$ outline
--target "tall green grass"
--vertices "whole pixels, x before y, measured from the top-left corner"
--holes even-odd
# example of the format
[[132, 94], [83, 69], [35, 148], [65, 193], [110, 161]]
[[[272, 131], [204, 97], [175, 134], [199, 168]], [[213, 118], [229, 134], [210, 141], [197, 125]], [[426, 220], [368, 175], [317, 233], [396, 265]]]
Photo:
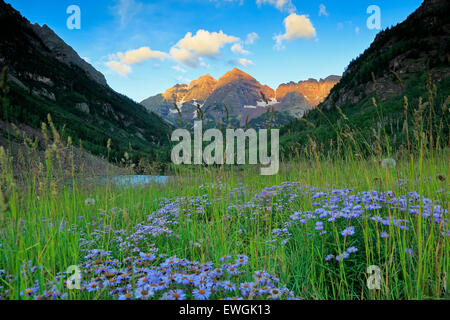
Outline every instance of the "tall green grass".
[[[322, 237], [314, 233], [314, 222], [289, 228], [292, 235], [287, 244], [271, 243], [273, 229], [282, 228], [293, 212], [313, 210], [315, 206], [310, 198], [301, 194], [293, 202], [286, 199], [280, 211], [275, 208], [283, 198], [282, 194], [271, 200], [258, 196], [264, 188], [287, 182], [293, 182], [327, 191], [339, 188], [352, 188], [356, 192], [374, 190], [381, 192], [391, 191], [398, 196], [414, 191], [434, 201], [450, 212], [448, 179], [450, 175], [449, 150], [431, 142], [427, 132], [434, 132], [421, 124], [410, 129], [418, 137], [408, 147], [409, 152], [399, 153], [389, 148], [389, 137], [379, 137], [380, 144], [372, 154], [363, 157], [357, 147], [365, 142], [351, 130], [340, 135], [349, 142], [341, 147], [342, 153], [332, 157], [322, 155], [315, 147], [314, 140], [296, 159], [283, 162], [278, 175], [261, 177], [257, 166], [216, 167], [172, 167], [173, 178], [167, 183], [128, 188], [118, 187], [111, 184], [88, 183], [67, 164], [73, 157], [75, 148], [70, 141], [62, 141], [50, 120], [44, 160], [37, 155], [37, 146], [24, 141], [28, 151], [25, 157], [30, 162], [27, 171], [17, 172], [15, 162], [8, 150], [0, 148], [0, 270], [5, 270], [7, 275], [0, 275], [0, 294], [5, 299], [27, 299], [20, 294], [36, 281], [42, 284], [59, 278], [60, 290], [65, 291], [63, 273], [70, 265], [78, 265], [83, 261], [82, 242], [91, 241], [96, 248], [110, 250], [119, 259], [124, 259], [127, 254], [111, 240], [114, 236], [111, 230], [122, 229], [129, 233], [150, 214], [159, 209], [162, 199], [203, 196], [210, 201], [204, 215], [187, 214], [194, 209], [190, 201], [183, 202], [184, 210], [172, 230], [178, 237], [159, 237], [153, 240], [160, 252], [202, 262], [212, 261], [220, 264], [220, 258], [229, 254], [244, 254], [250, 256], [249, 272], [263, 269], [278, 276], [282, 283], [303, 299], [449, 299], [450, 244], [449, 237], [442, 232], [450, 229], [447, 221], [438, 225], [418, 215], [408, 215], [397, 209], [386, 209], [382, 214], [393, 219], [407, 219], [411, 227], [410, 232], [400, 232], [392, 227], [389, 239], [382, 239], [376, 225], [364, 220], [359, 220], [358, 231], [359, 252], [354, 259], [331, 263], [324, 261], [330, 250], [342, 251], [348, 244], [339, 235], [345, 225], [340, 223], [326, 225], [327, 236]], [[250, 202], [257, 194], [257, 201], [272, 209], [248, 219], [235, 213], [229, 206]], [[382, 270], [382, 284], [380, 290], [371, 290], [366, 286], [367, 266], [376, 265]], [[108, 299], [104, 293], [91, 294], [74, 290], [68, 291], [70, 299]], [[380, 162], [387, 157], [396, 159], [396, 168], [384, 168]], [[230, 192], [239, 187], [246, 187], [246, 193], [230, 196]], [[41, 267], [33, 273], [26, 267], [27, 263]], [[414, 256], [404, 253], [407, 248], [414, 248]]]

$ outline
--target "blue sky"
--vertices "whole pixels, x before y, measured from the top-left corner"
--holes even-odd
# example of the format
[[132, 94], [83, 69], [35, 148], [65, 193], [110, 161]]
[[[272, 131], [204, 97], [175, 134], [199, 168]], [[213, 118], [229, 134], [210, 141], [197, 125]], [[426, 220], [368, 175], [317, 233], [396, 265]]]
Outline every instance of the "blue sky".
[[[186, 83], [208, 73], [217, 79], [232, 67], [238, 67], [274, 89], [281, 83], [316, 78], [323, 78], [333, 74], [342, 74], [349, 62], [363, 52], [370, 44], [379, 30], [368, 28], [366, 22], [370, 15], [366, 10], [371, 4], [380, 7], [381, 29], [400, 23], [421, 4], [422, 0], [307, 0], [95, 0], [43, 0], [39, 1], [21, 0], [6, 0], [33, 23], [46, 24], [105, 76], [111, 87], [137, 101], [164, 91], [177, 83]], [[77, 5], [81, 10], [81, 29], [68, 30], [66, 22], [70, 16], [66, 11], [70, 5]]]

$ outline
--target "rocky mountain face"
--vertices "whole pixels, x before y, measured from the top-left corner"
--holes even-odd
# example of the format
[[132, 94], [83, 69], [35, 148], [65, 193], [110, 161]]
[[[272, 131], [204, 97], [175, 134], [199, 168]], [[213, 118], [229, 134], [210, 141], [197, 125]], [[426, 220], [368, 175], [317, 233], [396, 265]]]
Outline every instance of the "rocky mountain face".
[[425, 0], [422, 5], [403, 22], [394, 27], [386, 29], [378, 34], [369, 48], [361, 55], [350, 63], [341, 80], [333, 89], [324, 103], [325, 108], [330, 109], [336, 106], [343, 106], [349, 104], [358, 104], [375, 93], [382, 102], [405, 93], [413, 81], [428, 71], [432, 82], [438, 82], [446, 78], [450, 75], [449, 63], [450, 59], [450, 2], [446, 0]]
[[265, 85], [261, 85], [257, 80], [248, 74], [237, 68], [234, 69], [224, 74], [218, 81], [215, 89], [217, 90], [221, 88], [229, 86], [233, 86], [237, 87], [240, 85], [249, 89], [249, 93], [253, 95], [256, 91], [260, 91], [265, 94], [267, 98], [274, 98], [274, 90], [269, 87]]
[[199, 102], [203, 102], [209, 97], [216, 87], [217, 82], [214, 78], [207, 74], [191, 82], [189, 85], [185, 84], [178, 84], [173, 87], [168, 89], [162, 96], [166, 101], [173, 103], [182, 103], [191, 101], [195, 100]]
[[213, 92], [216, 89], [217, 81], [208, 74], [203, 76], [196, 80], [192, 81], [187, 89], [187, 92], [185, 96], [183, 96], [184, 101], [189, 101], [196, 100], [200, 102], [204, 102]]
[[275, 94], [274, 90], [267, 86], [260, 84], [255, 78], [236, 68], [223, 75], [218, 81], [216, 87], [212, 94], [206, 100], [202, 109], [207, 119], [223, 119], [229, 122], [242, 125], [246, 121], [248, 121], [249, 112], [245, 109], [266, 108], [268, 104], [262, 101], [264, 98], [273, 101]]
[[323, 102], [330, 92], [333, 87], [340, 81], [341, 77], [337, 76], [330, 76], [325, 79], [320, 79], [319, 81], [314, 79], [310, 79], [306, 81], [301, 81], [297, 83], [292, 82], [285, 84], [281, 84], [276, 91], [276, 98], [281, 101], [287, 94], [292, 92], [296, 92], [305, 97], [311, 107], [316, 107], [319, 103]]
[[163, 98], [167, 101], [172, 103], [179, 102], [183, 101], [183, 97], [185, 96], [188, 91], [188, 85], [184, 84], [178, 84], [173, 87], [166, 90], [162, 95]]
[[227, 122], [236, 126], [244, 126], [250, 124], [255, 127], [263, 126], [269, 112], [273, 112], [279, 117], [271, 124], [278, 126], [296, 118], [301, 117], [309, 110], [324, 100], [333, 86], [339, 81], [340, 77], [336, 76], [331, 76], [323, 80], [318, 81], [313, 79], [296, 83], [283, 84], [276, 91], [266, 85], [261, 84], [253, 77], [239, 69], [235, 68], [222, 76], [217, 81], [209, 75], [203, 76], [189, 84], [179, 84], [169, 89], [164, 93], [147, 99], [141, 102], [147, 109], [158, 114], [172, 124], [177, 124], [178, 121], [191, 122], [201, 116], [206, 120], [218, 122]]
[[[157, 158], [163, 153], [161, 146], [169, 144], [167, 135], [171, 129], [162, 119], [126, 97], [113, 91], [107, 84], [104, 76], [85, 61], [47, 26], [33, 25], [10, 5], [0, 0], [0, 69], [8, 67], [10, 93], [5, 97], [10, 103], [0, 103], [0, 116], [3, 121], [26, 125], [33, 128], [41, 128], [42, 122], [46, 122], [49, 113], [58, 129], [64, 128], [64, 136], [70, 136], [74, 142], [82, 141], [84, 149], [96, 155], [109, 155], [111, 160], [120, 160], [126, 151], [134, 158], [142, 157]], [[107, 148], [107, 142], [110, 137], [112, 141], [111, 152]]]
[[65, 43], [61, 38], [57, 36], [55, 32], [46, 25], [41, 26], [37, 24], [33, 24], [32, 28], [36, 35], [41, 39], [43, 43], [49, 50], [49, 54], [56, 59], [61, 62], [69, 66], [74, 65], [86, 72], [89, 77], [100, 85], [107, 86], [106, 80], [103, 74], [98, 71], [87, 62], [78, 55], [75, 50]]

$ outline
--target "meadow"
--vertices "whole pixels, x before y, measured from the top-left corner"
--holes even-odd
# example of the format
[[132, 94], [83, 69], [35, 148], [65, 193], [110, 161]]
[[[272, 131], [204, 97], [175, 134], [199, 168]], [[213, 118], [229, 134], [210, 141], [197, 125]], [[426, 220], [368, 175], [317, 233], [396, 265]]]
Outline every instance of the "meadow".
[[[391, 146], [394, 139], [379, 127], [374, 132], [374, 145], [369, 145], [366, 139], [360, 139], [354, 127], [336, 133], [340, 138], [334, 154], [319, 152], [319, 145], [313, 140], [293, 156], [285, 157], [287, 150], [283, 150], [279, 174], [262, 177], [259, 165], [221, 166], [171, 166], [169, 182], [129, 187], [86, 180], [75, 159], [76, 153], [70, 137], [61, 136], [50, 118], [42, 127], [42, 140], [31, 139], [14, 126], [14, 140], [22, 139], [22, 148], [14, 154], [0, 146], [0, 299], [198, 299], [300, 299], [304, 300], [339, 299], [448, 299], [448, 276], [450, 269], [450, 230], [448, 214], [450, 208], [448, 126], [441, 120], [433, 118], [433, 107], [447, 113], [450, 98], [442, 106], [419, 101], [418, 107], [412, 111], [415, 117], [404, 125], [405, 146], [395, 151]], [[121, 161], [126, 170], [133, 171], [133, 164], [126, 153]], [[112, 168], [105, 166], [103, 175], [113, 176]], [[405, 115], [409, 102], [405, 97]], [[111, 151], [111, 139], [105, 148]], [[381, 110], [374, 99], [374, 109]], [[429, 91], [430, 102], [434, 94]]]
[[[305, 159], [283, 163], [279, 175], [261, 176], [256, 166], [210, 168], [198, 167], [179, 167], [168, 183], [125, 188], [109, 184], [87, 184], [77, 177], [68, 182], [54, 173], [29, 175], [25, 186], [15, 181], [10, 158], [1, 148], [2, 185], [1, 202], [0, 299], [439, 299], [448, 298], [447, 287], [450, 255], [448, 213], [450, 192], [447, 178], [450, 174], [449, 155], [447, 151], [429, 152], [427, 157], [392, 160], [374, 158], [362, 159]], [[81, 276], [73, 275], [67, 289], [68, 267], [79, 266]], [[367, 285], [367, 279], [379, 275], [379, 280]], [[48, 155], [46, 165], [57, 158]]]

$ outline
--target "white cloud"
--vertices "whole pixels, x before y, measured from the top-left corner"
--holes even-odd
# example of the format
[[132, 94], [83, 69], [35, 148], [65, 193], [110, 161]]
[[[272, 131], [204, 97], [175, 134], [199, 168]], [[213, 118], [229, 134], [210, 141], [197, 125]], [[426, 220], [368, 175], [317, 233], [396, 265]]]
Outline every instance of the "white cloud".
[[254, 65], [253, 61], [243, 58], [242, 58], [238, 60], [241, 65], [247, 67], [245, 66]]
[[274, 40], [276, 41], [275, 48], [279, 50], [283, 48], [283, 40], [291, 41], [297, 39], [310, 39], [316, 36], [316, 31], [309, 18], [307, 15], [298, 15], [293, 13], [284, 19], [284, 24], [286, 32], [282, 34], [274, 36]]
[[130, 66], [119, 61], [110, 61], [105, 63], [110, 69], [114, 71], [120, 75], [126, 78], [131, 71], [131, 67]]
[[134, 0], [116, 0], [117, 4], [112, 9], [115, 15], [119, 17], [120, 21], [122, 27], [126, 26], [129, 22], [131, 22], [136, 15], [140, 12], [141, 12], [143, 8], [143, 4]]
[[236, 37], [227, 35], [220, 31], [219, 33], [215, 32], [211, 32], [204, 30], [198, 30], [194, 36], [191, 32], [187, 33], [184, 38], [179, 41], [176, 45], [171, 48], [170, 53], [173, 58], [181, 64], [196, 67], [201, 63], [201, 59], [204, 57], [212, 58], [220, 54], [220, 50], [227, 44], [237, 42], [241, 39]]
[[173, 47], [170, 51], [171, 56], [177, 61], [182, 64], [184, 65], [193, 66], [193, 67], [198, 65], [199, 63], [199, 58], [192, 52], [186, 49], [178, 47]]
[[234, 59], [230, 61], [230, 64], [235, 65], [239, 65], [245, 67], [249, 66], [254, 65], [253, 61], [243, 58], [239, 58], [241, 59]]
[[90, 63], [90, 59], [87, 57], [83, 57], [82, 59], [87, 62]]
[[186, 73], [188, 71], [184, 69], [180, 66], [178, 65], [174, 65], [176, 66], [172, 66], [172, 70], [173, 69], [177, 71], [182, 73]]
[[231, 47], [231, 51], [236, 54], [247, 55], [251, 53], [249, 51], [244, 49], [241, 44], [237, 43]]
[[357, 27], [356, 26], [355, 31], [356, 34], [360, 34], [360, 29], [361, 28]]
[[119, 52], [118, 51], [117, 55], [121, 61], [121, 62], [126, 64], [131, 65], [139, 64], [146, 60], [155, 59], [163, 60], [169, 57], [169, 54], [159, 51], [154, 51], [147, 47], [142, 47], [138, 49], [126, 51], [125, 53]]
[[275, 6], [278, 10], [283, 11], [287, 11], [290, 13], [292, 13], [296, 11], [296, 8], [292, 2], [292, 0], [256, 0], [257, 5], [260, 6], [263, 4], [269, 4]]
[[[108, 55], [109, 60], [106, 64], [109, 68], [121, 75], [126, 77], [132, 70], [131, 66], [139, 64], [147, 60], [161, 60], [170, 59], [175, 60], [179, 64], [172, 67], [175, 70], [183, 73], [188, 72], [180, 66], [183, 65], [193, 67], [207, 67], [206, 63], [204, 62], [204, 58], [213, 58], [219, 55], [223, 47], [228, 44], [235, 43], [231, 50], [235, 53], [242, 54], [247, 54], [251, 53], [243, 48], [239, 38], [225, 34], [222, 31], [218, 32], [211, 32], [204, 30], [198, 30], [194, 36], [190, 31], [170, 49], [170, 54], [160, 51], [153, 50], [148, 47], [142, 47], [138, 49]], [[253, 42], [256, 36], [252, 35]], [[248, 64], [248, 61], [243, 61], [244, 64]]]
[[259, 35], [255, 32], [253, 32], [248, 34], [246, 39], [245, 44], [250, 45], [254, 44], [254, 43], [259, 37]]
[[326, 6], [324, 4], [320, 4], [319, 9], [319, 16], [327, 16], [329, 15], [327, 11], [326, 10]]
[[126, 51], [125, 53], [119, 52], [116, 54], [112, 54], [108, 55], [109, 61], [105, 63], [109, 68], [116, 72], [120, 75], [126, 77], [132, 70], [131, 65], [135, 65], [140, 64], [144, 61], [148, 60], [153, 59], [163, 60], [170, 57], [168, 54], [160, 51], [154, 51], [147, 47], [142, 47], [138, 49]]

